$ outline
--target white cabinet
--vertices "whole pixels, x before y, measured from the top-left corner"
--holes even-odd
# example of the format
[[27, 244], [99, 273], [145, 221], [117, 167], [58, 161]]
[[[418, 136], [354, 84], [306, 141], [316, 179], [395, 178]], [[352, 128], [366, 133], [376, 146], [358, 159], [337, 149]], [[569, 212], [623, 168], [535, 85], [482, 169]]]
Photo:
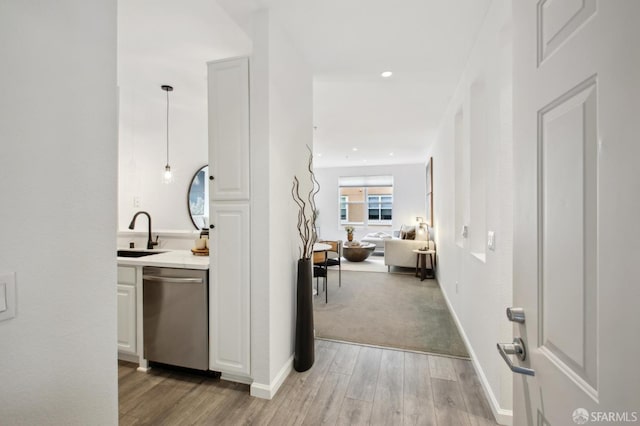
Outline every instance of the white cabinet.
[[209, 136], [209, 160], [210, 174], [213, 178], [210, 188], [210, 195], [212, 200], [220, 201], [229, 200], [249, 200], [249, 72], [248, 57], [208, 63], [208, 114]]
[[209, 316], [210, 352], [209, 369], [223, 373], [223, 379], [244, 381], [251, 376], [250, 361], [250, 259], [249, 114], [249, 62], [247, 57], [208, 63], [209, 136], [209, 158], [210, 172], [213, 178], [210, 182], [210, 213], [212, 228], [210, 232], [210, 269]]
[[117, 296], [117, 306], [118, 310], [117, 319], [117, 329], [118, 351], [123, 353], [135, 355], [137, 350], [136, 292], [136, 283], [137, 275], [136, 267], [130, 266], [118, 266], [118, 273]]
[[210, 300], [209, 304], [210, 314], [209, 325], [211, 346], [210, 347], [210, 370], [248, 376], [250, 372], [250, 294], [249, 277], [250, 265], [249, 258], [250, 254], [249, 225], [249, 206], [243, 203], [233, 204], [216, 203], [212, 207], [211, 219], [216, 226], [210, 244], [211, 252], [215, 254], [211, 256], [210, 273]]
[[118, 350], [125, 353], [136, 354], [136, 307], [135, 286], [118, 284], [117, 289], [118, 321]]

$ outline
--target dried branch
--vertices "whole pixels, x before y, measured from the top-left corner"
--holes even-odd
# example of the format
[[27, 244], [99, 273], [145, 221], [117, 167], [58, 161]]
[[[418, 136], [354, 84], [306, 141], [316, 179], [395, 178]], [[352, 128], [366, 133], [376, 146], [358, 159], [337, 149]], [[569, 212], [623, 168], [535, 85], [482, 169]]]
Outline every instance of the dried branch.
[[[297, 227], [299, 235], [302, 241], [304, 246], [305, 237], [302, 229], [304, 221], [304, 208], [305, 210], [304, 200], [301, 199], [299, 195], [299, 182], [296, 176], [294, 176], [292, 188], [291, 192], [293, 200], [297, 204], [299, 208], [298, 215]], [[303, 256], [302, 250], [301, 248], [300, 256]]]
[[310, 205], [312, 219], [311, 220], [311, 230], [312, 234], [310, 244], [310, 251], [312, 254], [313, 246], [317, 240], [316, 226], [315, 225], [317, 217], [317, 210], [315, 200], [315, 196], [319, 193], [320, 189], [320, 185], [315, 176], [313, 169], [313, 156], [311, 148], [307, 146], [309, 152], [309, 156], [307, 169], [308, 169], [310, 176], [311, 185], [311, 189], [308, 195], [309, 207]]
[[[320, 186], [313, 171], [313, 157], [311, 149], [307, 146], [309, 153], [309, 158], [307, 168], [310, 174], [311, 185], [311, 189], [307, 195], [307, 203], [300, 194], [300, 185], [297, 176], [294, 176], [291, 192], [293, 200], [299, 208], [298, 215], [297, 229], [303, 246], [299, 250], [301, 257], [307, 259], [311, 258], [313, 251], [313, 246], [317, 239], [315, 223], [317, 217], [317, 213], [315, 201], [315, 197], [320, 190]], [[310, 217], [307, 216], [307, 206], [309, 206], [310, 212]]]

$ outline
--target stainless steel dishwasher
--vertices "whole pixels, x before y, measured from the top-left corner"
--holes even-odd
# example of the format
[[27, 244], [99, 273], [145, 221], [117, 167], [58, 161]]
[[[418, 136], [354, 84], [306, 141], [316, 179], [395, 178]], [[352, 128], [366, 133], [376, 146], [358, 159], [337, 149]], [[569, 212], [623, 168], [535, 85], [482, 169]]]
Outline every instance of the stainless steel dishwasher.
[[143, 267], [143, 317], [144, 357], [149, 361], [201, 370], [209, 370], [208, 339], [208, 271], [201, 270], [155, 267]]

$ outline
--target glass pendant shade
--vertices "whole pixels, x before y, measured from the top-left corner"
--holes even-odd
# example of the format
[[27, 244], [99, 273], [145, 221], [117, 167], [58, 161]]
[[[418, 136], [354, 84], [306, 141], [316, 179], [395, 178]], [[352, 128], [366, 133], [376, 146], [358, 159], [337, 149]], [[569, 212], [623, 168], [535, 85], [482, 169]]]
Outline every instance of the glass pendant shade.
[[163, 183], [168, 184], [173, 182], [173, 174], [171, 170], [171, 167], [167, 163], [164, 170], [162, 175], [162, 179]]

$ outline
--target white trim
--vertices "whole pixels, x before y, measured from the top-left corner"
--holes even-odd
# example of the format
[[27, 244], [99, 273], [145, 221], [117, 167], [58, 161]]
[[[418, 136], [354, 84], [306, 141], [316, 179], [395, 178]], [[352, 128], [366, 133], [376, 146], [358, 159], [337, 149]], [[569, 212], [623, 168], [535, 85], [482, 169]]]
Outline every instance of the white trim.
[[478, 377], [497, 423], [509, 426], [513, 425], [513, 411], [501, 408], [496, 398], [480, 364], [478, 364], [475, 353], [453, 308], [445, 291], [443, 286], [440, 286], [442, 292], [446, 303], [464, 343], [467, 350], [470, 356], [472, 364]]
[[136, 354], [131, 354], [122, 352], [118, 352], [118, 357], [117, 355], [118, 360], [120, 360], [124, 361], [138, 364], [139, 360], [139, 356]]
[[478, 260], [483, 263], [486, 263], [486, 255], [485, 253], [471, 252], [470, 253], [471, 255]]
[[393, 186], [394, 182], [394, 178], [393, 175], [381, 175], [379, 176], [342, 176], [338, 178], [338, 185], [342, 187], [356, 187], [369, 186], [378, 187], [389, 186]]
[[251, 396], [270, 400], [274, 397], [285, 380], [293, 369], [293, 365], [294, 355], [291, 356], [284, 365], [270, 384], [262, 384], [254, 382], [251, 384], [250, 393]]
[[222, 372], [220, 378], [223, 380], [239, 383], [248, 385], [252, 385], [253, 381], [253, 379], [247, 376], [239, 375], [237, 375], [229, 373]]

